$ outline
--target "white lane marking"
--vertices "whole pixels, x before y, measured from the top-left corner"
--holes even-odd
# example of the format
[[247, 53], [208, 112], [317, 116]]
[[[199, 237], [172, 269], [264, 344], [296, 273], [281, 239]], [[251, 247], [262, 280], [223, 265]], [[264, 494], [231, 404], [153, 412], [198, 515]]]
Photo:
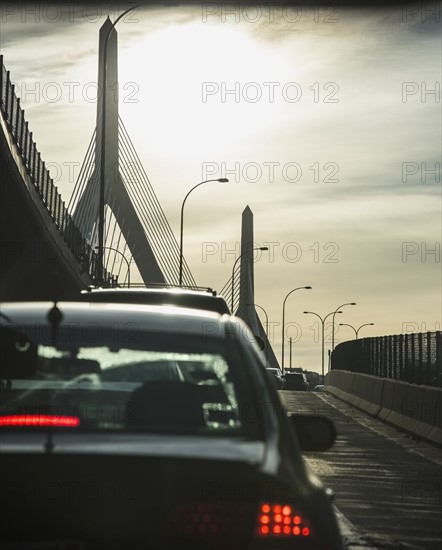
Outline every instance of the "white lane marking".
[[348, 550], [377, 550], [377, 548], [368, 544], [367, 542], [363, 540], [363, 537], [361, 533], [347, 517], [334, 505], [333, 506], [334, 510], [338, 523], [342, 538], [344, 542], [344, 547]]

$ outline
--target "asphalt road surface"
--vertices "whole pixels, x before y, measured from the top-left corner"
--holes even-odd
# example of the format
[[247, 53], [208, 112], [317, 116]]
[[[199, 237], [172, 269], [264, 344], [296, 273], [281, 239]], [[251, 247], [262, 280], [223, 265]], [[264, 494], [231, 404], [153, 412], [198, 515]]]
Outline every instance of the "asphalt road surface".
[[305, 458], [309, 466], [336, 494], [334, 502], [342, 533], [348, 550], [369, 549], [427, 550], [442, 549], [442, 493], [441, 489], [442, 457], [441, 449], [413, 438], [373, 418], [361, 411], [325, 392], [284, 391], [279, 392], [289, 411], [325, 415], [334, 421], [338, 434], [336, 442], [329, 451], [321, 453], [306, 453]]

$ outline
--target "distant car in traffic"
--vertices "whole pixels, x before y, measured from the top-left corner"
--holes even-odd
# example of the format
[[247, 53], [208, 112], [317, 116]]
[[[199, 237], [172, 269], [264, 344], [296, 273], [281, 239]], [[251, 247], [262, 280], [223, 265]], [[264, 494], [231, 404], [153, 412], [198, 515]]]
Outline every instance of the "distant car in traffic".
[[224, 298], [210, 288], [202, 289], [193, 289], [181, 287], [165, 286], [158, 285], [154, 287], [116, 287], [110, 288], [94, 287], [90, 287], [86, 290], [81, 291], [81, 299], [85, 301], [96, 302], [128, 303], [150, 305], [169, 305], [206, 310], [222, 314], [230, 314], [230, 310]]
[[297, 372], [286, 372], [284, 376], [285, 376], [285, 385], [284, 389], [288, 390], [288, 389], [292, 390], [303, 391], [308, 391], [309, 387], [309, 384], [305, 374]]
[[270, 376], [275, 386], [275, 388], [279, 390], [284, 389], [285, 381], [285, 379], [280, 370], [281, 369], [267, 367], [266, 369]]
[[301, 452], [326, 450], [333, 444], [335, 433], [332, 422], [322, 416], [288, 415], [265, 369], [266, 359], [247, 325], [239, 318], [194, 309], [126, 304], [25, 302], [0, 304], [0, 382], [2, 405], [0, 411], [2, 511], [2, 544], [4, 548], [65, 548], [92, 550], [139, 548], [166, 549], [215, 549], [314, 548], [342, 550], [342, 542], [328, 490], [307, 467]]

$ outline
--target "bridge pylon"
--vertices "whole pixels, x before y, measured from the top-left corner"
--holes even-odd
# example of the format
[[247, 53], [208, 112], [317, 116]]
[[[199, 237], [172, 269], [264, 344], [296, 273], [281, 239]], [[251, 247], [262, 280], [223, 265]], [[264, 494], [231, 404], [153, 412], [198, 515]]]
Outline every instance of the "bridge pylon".
[[257, 247], [254, 241], [254, 230], [253, 213], [247, 205], [242, 214], [241, 237], [241, 254], [239, 276], [240, 280], [239, 285], [239, 298], [237, 310], [234, 313], [248, 324], [254, 334], [260, 338], [263, 343], [263, 350], [267, 360], [268, 366], [274, 368], [280, 368], [278, 361], [269, 340], [269, 336], [266, 332], [257, 313], [255, 305], [254, 274], [254, 254], [258, 251], [252, 249]]
[[[106, 85], [106, 102], [104, 109], [106, 119], [105, 124], [105, 135], [102, 135], [101, 115], [103, 106], [103, 94], [98, 93], [96, 123], [94, 168], [76, 205], [73, 214], [73, 221], [80, 229], [83, 235], [90, 241], [96, 240], [99, 208], [100, 164], [101, 147], [105, 147], [105, 207], [112, 212], [145, 284], [154, 283], [165, 283], [165, 277], [158, 263], [147, 235], [121, 175], [119, 157], [118, 77], [117, 50], [117, 33], [114, 27], [111, 31], [112, 23], [108, 17], [100, 29], [99, 40], [98, 83], [98, 90], [103, 90]], [[104, 46], [106, 37], [110, 31], [106, 55], [106, 82], [104, 82]]]

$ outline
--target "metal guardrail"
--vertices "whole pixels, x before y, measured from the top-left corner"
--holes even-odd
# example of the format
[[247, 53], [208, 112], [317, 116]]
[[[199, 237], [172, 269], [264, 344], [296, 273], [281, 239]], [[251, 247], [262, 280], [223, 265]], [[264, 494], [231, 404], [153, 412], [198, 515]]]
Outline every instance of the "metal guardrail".
[[[78, 228], [74, 223], [71, 215], [68, 211], [49, 173], [33, 139], [33, 133], [29, 130], [28, 123], [25, 119], [25, 112], [20, 105], [20, 99], [16, 96], [14, 86], [10, 79], [10, 72], [6, 70], [3, 61], [3, 55], [0, 55], [1, 68], [0, 77], [0, 108], [5, 121], [26, 166], [27, 172], [32, 182], [39, 194], [43, 204], [52, 218], [55, 225], [62, 235], [66, 243], [78, 261], [94, 280], [96, 273], [97, 253], [85, 239]], [[109, 286], [117, 285], [117, 277], [105, 270], [104, 279]]]
[[331, 361], [331, 369], [345, 370], [358, 373], [369, 374], [385, 378], [401, 380], [411, 383], [442, 387], [442, 331], [394, 335], [360, 339], [341, 343], [333, 351]]

